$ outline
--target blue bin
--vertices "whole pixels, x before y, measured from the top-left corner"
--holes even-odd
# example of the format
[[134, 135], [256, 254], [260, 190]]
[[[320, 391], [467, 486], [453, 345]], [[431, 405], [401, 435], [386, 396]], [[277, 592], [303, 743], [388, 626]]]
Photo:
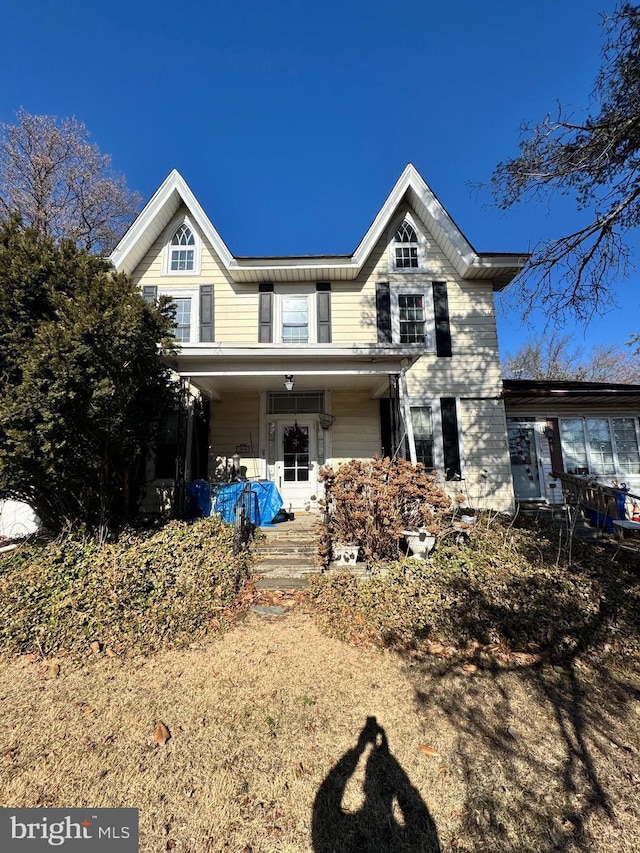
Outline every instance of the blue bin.
[[586, 509], [585, 514], [588, 519], [591, 526], [603, 529], [604, 532], [609, 533], [614, 533], [614, 528], [613, 519], [609, 516], [603, 514], [590, 509]]

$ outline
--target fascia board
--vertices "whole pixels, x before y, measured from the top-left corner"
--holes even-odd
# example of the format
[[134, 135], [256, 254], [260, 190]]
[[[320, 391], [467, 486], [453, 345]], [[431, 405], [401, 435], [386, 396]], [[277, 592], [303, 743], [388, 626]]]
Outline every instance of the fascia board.
[[361, 268], [378, 241], [390, 224], [398, 206], [406, 195], [410, 204], [424, 220], [427, 227], [437, 241], [443, 244], [440, 246], [462, 278], [473, 277], [473, 270], [495, 269], [498, 273], [507, 269], [520, 268], [528, 256], [516, 254], [503, 256], [495, 256], [488, 254], [478, 254], [455, 223], [441, 203], [414, 166], [410, 162], [402, 173], [364, 237], [354, 252], [353, 261]]
[[243, 273], [260, 273], [268, 277], [270, 273], [278, 273], [329, 270], [343, 271], [349, 279], [357, 276], [380, 238], [388, 227], [399, 204], [408, 193], [413, 193], [408, 199], [417, 213], [427, 220], [425, 224], [434, 234], [434, 238], [443, 243], [442, 248], [462, 278], [473, 277], [473, 270], [494, 269], [498, 272], [523, 266], [513, 260], [527, 257], [514, 255], [509, 258], [478, 255], [455, 224], [443, 206], [412, 164], [408, 164], [391, 191], [370, 227], [351, 256], [331, 256], [275, 258], [234, 258], [179, 172], [174, 169], [152, 197], [110, 256], [110, 260], [116, 269], [132, 273], [126, 262], [144, 235], [153, 242], [161, 233], [163, 224], [157, 224], [160, 214], [169, 205], [177, 211], [174, 193], [181, 199], [231, 276], [241, 281]]
[[118, 271], [125, 267], [128, 256], [141, 238], [153, 224], [160, 210], [169, 202], [175, 178], [178, 173], [173, 169], [151, 198], [117, 245], [109, 257], [111, 262]]
[[289, 271], [298, 272], [325, 270], [339, 270], [345, 272], [352, 272], [355, 276], [360, 270], [359, 266], [351, 260], [342, 258], [332, 259], [325, 257], [314, 258], [306, 257], [297, 258], [293, 257], [281, 260], [277, 258], [272, 261], [266, 259], [232, 259], [228, 269], [230, 275], [234, 278], [234, 272], [241, 273], [251, 272], [256, 273], [262, 273], [267, 277], [272, 273], [276, 273]]
[[[174, 169], [154, 194], [112, 253], [110, 259], [116, 269], [127, 269], [127, 259], [143, 235], [150, 231], [154, 241], [162, 231], [162, 226], [153, 228], [162, 210], [171, 203], [176, 192], [226, 267], [229, 268], [232, 260], [232, 255], [208, 218], [192, 192], [178, 171]], [[176, 211], [178, 206], [174, 205]]]
[[[427, 215], [425, 225], [431, 230], [438, 231], [450, 245], [441, 247], [445, 250], [453, 248], [453, 254], [462, 260], [464, 267], [469, 266], [478, 256], [414, 166], [410, 162], [405, 169], [393, 188], [373, 222], [354, 253], [354, 260], [362, 266], [389, 224], [398, 206], [409, 190], [413, 191], [415, 198], [409, 200], [414, 208], [422, 206]], [[418, 208], [417, 213], [423, 213]]]
[[415, 349], [406, 346], [393, 344], [388, 345], [373, 343], [364, 343], [347, 346], [336, 344], [309, 344], [302, 346], [294, 346], [287, 344], [247, 344], [243, 345], [220, 343], [193, 343], [182, 345], [175, 355], [176, 360], [193, 358], [257, 360], [257, 363], [274, 361], [282, 359], [298, 363], [305, 362], [338, 360], [342, 359], [359, 361], [398, 360], [416, 355]]
[[408, 164], [393, 188], [367, 231], [353, 253], [353, 260], [359, 268], [363, 266], [381, 236], [389, 225], [391, 218], [406, 192], [411, 182], [411, 173], [416, 171], [412, 165]]

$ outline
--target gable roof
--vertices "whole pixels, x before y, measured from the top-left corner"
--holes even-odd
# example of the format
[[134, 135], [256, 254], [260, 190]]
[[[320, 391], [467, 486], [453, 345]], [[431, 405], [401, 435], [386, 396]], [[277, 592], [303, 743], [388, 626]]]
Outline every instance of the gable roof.
[[385, 201], [373, 222], [352, 254], [275, 257], [255, 257], [233, 256], [178, 171], [174, 169], [158, 189], [111, 254], [110, 259], [117, 270], [132, 274], [152, 245], [162, 234], [183, 204], [226, 268], [231, 278], [236, 282], [347, 280], [356, 278], [380, 238], [388, 228], [400, 204], [406, 199], [462, 279], [492, 279], [494, 289], [499, 290], [506, 286], [523, 267], [528, 257], [527, 253], [478, 253], [471, 245], [413, 165], [408, 164]]

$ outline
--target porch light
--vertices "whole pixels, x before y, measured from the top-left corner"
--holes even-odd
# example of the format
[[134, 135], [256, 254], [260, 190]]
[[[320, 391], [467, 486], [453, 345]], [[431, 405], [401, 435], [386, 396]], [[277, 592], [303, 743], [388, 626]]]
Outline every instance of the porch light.
[[292, 391], [294, 386], [294, 376], [290, 374], [286, 375], [285, 374], [285, 378], [284, 385], [286, 390], [288, 391]]

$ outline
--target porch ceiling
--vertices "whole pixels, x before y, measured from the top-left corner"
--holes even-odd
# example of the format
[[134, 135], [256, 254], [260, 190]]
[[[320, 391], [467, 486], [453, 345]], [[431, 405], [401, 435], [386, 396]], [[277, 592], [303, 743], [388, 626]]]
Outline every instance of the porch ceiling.
[[[294, 391], [364, 391], [369, 393], [372, 398], [387, 396], [389, 391], [388, 374], [361, 374], [301, 372], [294, 369], [290, 372], [294, 377]], [[256, 393], [264, 391], [273, 391], [284, 392], [285, 373], [269, 374], [254, 374], [196, 375], [185, 373], [191, 383], [213, 399], [221, 399], [229, 392]]]
[[399, 374], [403, 367], [408, 367], [418, 356], [415, 351], [409, 352], [394, 348], [372, 345], [345, 347], [311, 345], [298, 347], [271, 345], [236, 347], [209, 345], [206, 349], [201, 346], [184, 346], [172, 366], [181, 376], [189, 378], [192, 384], [201, 389], [215, 399], [230, 391], [258, 392], [267, 390], [282, 391], [286, 375], [294, 375], [294, 391], [310, 390], [368, 390], [374, 398], [388, 394], [389, 374]]

